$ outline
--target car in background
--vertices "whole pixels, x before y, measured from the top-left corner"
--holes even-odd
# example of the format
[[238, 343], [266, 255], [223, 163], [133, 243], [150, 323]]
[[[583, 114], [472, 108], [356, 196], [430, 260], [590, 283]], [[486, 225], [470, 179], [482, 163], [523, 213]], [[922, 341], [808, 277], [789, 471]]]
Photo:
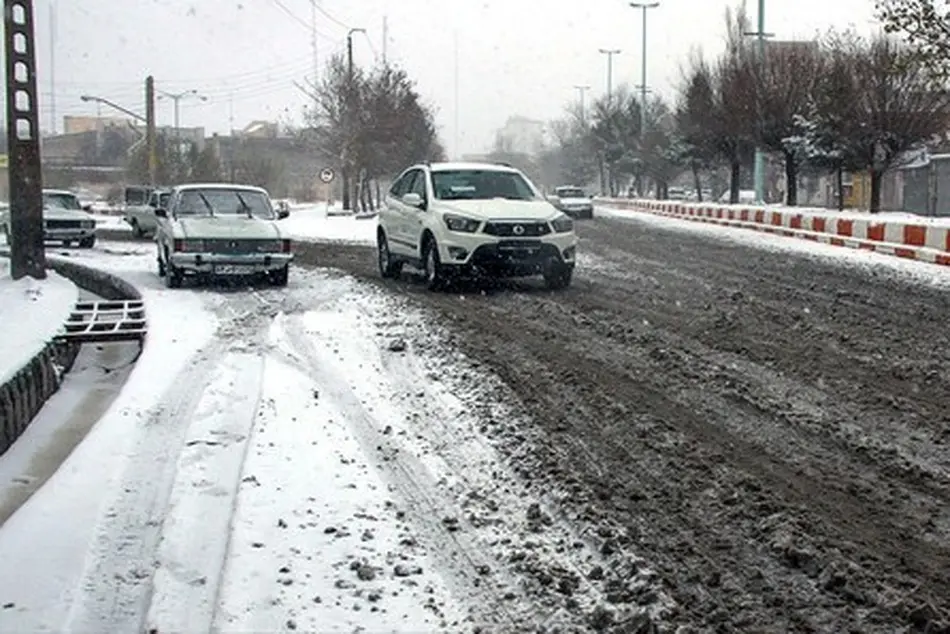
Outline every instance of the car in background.
[[[83, 207], [78, 197], [72, 191], [53, 189], [42, 189], [44, 243], [59, 243], [67, 247], [75, 243], [81, 248], [92, 248], [96, 241], [96, 221]], [[0, 212], [0, 226], [9, 244], [9, 237], [12, 233], [10, 225], [10, 209]]]
[[667, 200], [674, 201], [683, 201], [688, 199], [689, 195], [686, 189], [682, 187], [672, 186], [667, 188]]
[[554, 189], [553, 198], [552, 202], [564, 213], [576, 219], [589, 219], [593, 218], [593, 202], [591, 197], [584, 192], [581, 188], [574, 186], [559, 186]]
[[396, 277], [406, 263], [424, 270], [427, 286], [432, 290], [441, 289], [454, 278], [472, 274], [505, 277], [517, 277], [541, 274], [550, 289], [563, 289], [570, 285], [574, 268], [578, 240], [572, 219], [549, 202], [522, 172], [510, 166], [487, 163], [437, 163], [415, 165], [404, 171], [391, 186], [377, 220], [377, 250], [379, 271], [384, 278]]
[[130, 206], [127, 202], [123, 215], [123, 219], [132, 229], [133, 233], [137, 238], [155, 234], [158, 224], [155, 210], [159, 208], [166, 208], [171, 190], [165, 189], [155, 189], [150, 191], [144, 204], [134, 204]]
[[288, 213], [275, 211], [267, 191], [259, 187], [231, 184], [187, 184], [170, 189], [166, 205], [154, 210], [158, 220], [156, 234], [158, 273], [170, 289], [180, 287], [186, 277], [264, 275], [272, 285], [287, 286], [289, 274], [289, 265], [293, 258], [291, 240], [284, 235], [278, 223]]

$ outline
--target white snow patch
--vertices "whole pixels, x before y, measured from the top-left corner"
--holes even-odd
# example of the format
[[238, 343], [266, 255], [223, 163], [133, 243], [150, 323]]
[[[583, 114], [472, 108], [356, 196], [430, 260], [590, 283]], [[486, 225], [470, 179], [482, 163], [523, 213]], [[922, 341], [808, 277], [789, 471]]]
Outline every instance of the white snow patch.
[[883, 272], [892, 275], [900, 276], [903, 280], [935, 287], [950, 289], [950, 267], [935, 265], [892, 256], [868, 250], [847, 248], [806, 240], [782, 236], [759, 231], [658, 215], [646, 212], [601, 207], [596, 210], [600, 216], [633, 219], [670, 230], [688, 232], [738, 244], [766, 250], [777, 253], [802, 255], [838, 265], [843, 265], [858, 269], [869, 275], [877, 275]]
[[303, 631], [431, 631], [452, 622], [457, 627], [464, 615], [439, 575], [423, 554], [414, 557], [411, 549], [400, 543], [412, 537], [408, 524], [392, 520], [392, 496], [348, 426], [348, 411], [297, 369], [279, 361], [267, 361], [261, 411], [247, 463], [231, 540], [231, 554], [225, 574], [216, 629], [223, 631], [280, 631], [294, 626]]
[[45, 280], [36, 280], [28, 276], [16, 281], [10, 277], [9, 261], [4, 258], [0, 260], [0, 324], [4, 325], [0, 342], [0, 385], [4, 384], [18, 372], [58, 334], [74, 308], [78, 297], [78, 290], [72, 282], [49, 270]]
[[311, 240], [363, 244], [375, 244], [376, 239], [377, 219], [370, 217], [360, 217], [353, 215], [328, 215], [326, 206], [316, 206], [300, 207], [293, 210], [288, 218], [280, 221], [282, 231], [292, 238], [298, 240]]
[[216, 328], [216, 318], [203, 308], [199, 297], [190, 293], [155, 291], [143, 288], [149, 325], [149, 340], [124, 389], [106, 413], [47, 483], [28, 500], [0, 529], [0, 558], [7, 570], [17, 570], [17, 575], [0, 574], [0, 603], [14, 605], [2, 612], [5, 629], [9, 631], [62, 631], [70, 616], [71, 604], [81, 602], [80, 580], [89, 561], [86, 554], [93, 551], [98, 529], [108, 511], [106, 504], [128, 460], [147, 460], [148, 456], [134, 456], [131, 449], [147, 420], [146, 412], [161, 405], [161, 397], [177, 380], [189, 358], [210, 339]]

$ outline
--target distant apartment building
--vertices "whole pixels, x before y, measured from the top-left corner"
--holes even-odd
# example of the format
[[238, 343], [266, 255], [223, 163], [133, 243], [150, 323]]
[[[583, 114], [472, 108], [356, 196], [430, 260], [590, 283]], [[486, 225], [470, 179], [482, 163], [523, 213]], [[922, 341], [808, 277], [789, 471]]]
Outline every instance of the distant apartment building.
[[545, 134], [545, 125], [543, 121], [536, 120], [521, 116], [511, 116], [496, 134], [496, 150], [508, 153], [534, 155], [543, 150]]

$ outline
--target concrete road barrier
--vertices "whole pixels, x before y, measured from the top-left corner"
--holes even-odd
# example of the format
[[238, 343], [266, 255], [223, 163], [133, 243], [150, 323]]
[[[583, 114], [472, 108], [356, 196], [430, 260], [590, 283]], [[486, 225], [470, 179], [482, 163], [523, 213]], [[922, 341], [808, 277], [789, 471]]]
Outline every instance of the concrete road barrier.
[[950, 225], [934, 223], [923, 217], [918, 220], [910, 216], [860, 214], [823, 210], [715, 204], [629, 199], [599, 198], [595, 204], [618, 209], [627, 209], [687, 220], [727, 226], [810, 240], [832, 245], [873, 251], [904, 258], [942, 265], [950, 265]]

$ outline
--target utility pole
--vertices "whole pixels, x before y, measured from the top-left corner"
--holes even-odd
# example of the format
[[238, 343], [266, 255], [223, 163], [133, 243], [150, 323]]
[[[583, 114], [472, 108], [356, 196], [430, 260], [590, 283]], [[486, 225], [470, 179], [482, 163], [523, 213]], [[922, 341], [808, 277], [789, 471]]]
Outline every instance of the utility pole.
[[313, 75], [313, 85], [316, 89], [318, 85], [319, 79], [318, 42], [317, 23], [317, 0], [311, 0], [311, 36]]
[[[756, 61], [760, 69], [765, 61], [765, 39], [773, 34], [765, 33], [765, 0], [758, 0], [758, 10], [757, 31], [744, 34], [748, 36], [755, 36], [757, 41], [757, 50]], [[756, 203], [764, 203], [765, 156], [760, 142], [756, 144], [754, 160], [754, 184]], [[762, 117], [759, 111], [757, 124], [761, 135]]]
[[646, 132], [646, 124], [647, 94], [648, 90], [647, 85], [647, 13], [648, 9], [659, 7], [659, 2], [631, 2], [630, 6], [634, 8], [638, 8], [642, 10], [642, 41], [641, 64], [641, 85], [639, 86], [641, 95], [640, 106], [640, 126], [641, 136]]
[[350, 176], [349, 172], [350, 150], [353, 135], [352, 120], [354, 70], [353, 49], [353, 42], [352, 37], [354, 33], [366, 33], [364, 28], [350, 28], [347, 35], [347, 92], [345, 100], [344, 123], [345, 136], [341, 170], [341, 177], [343, 192], [342, 199], [343, 209], [349, 211], [351, 207], [350, 194]]
[[580, 111], [580, 118], [582, 125], [586, 125], [585, 100], [585, 95], [586, 91], [590, 89], [590, 85], [575, 85], [574, 88], [578, 91], [579, 95]]
[[51, 0], [49, 9], [50, 51], [50, 107], [51, 133], [55, 135], [57, 133], [56, 88], [55, 72], [56, 66], [55, 60], [56, 38], [56, 19], [55, 2]]
[[620, 53], [621, 49], [603, 49], [603, 48], [598, 51], [607, 56], [607, 85], [606, 94], [609, 102], [611, 101], [612, 95], [612, 62], [613, 56]]
[[33, 0], [4, 0], [4, 22], [6, 70], [6, 106], [8, 145], [8, 167], [10, 194], [9, 242], [11, 254], [11, 277], [16, 280], [28, 276], [40, 280], [47, 277], [43, 225], [42, 180], [37, 92]]
[[153, 76], [149, 75], [145, 80], [146, 126], [146, 147], [149, 185], [154, 186], [158, 185], [157, 180], [158, 165], [156, 147], [157, 140], [156, 134], [155, 92]]
[[460, 141], [460, 90], [459, 61], [459, 39], [457, 28], [454, 33], [454, 75], [453, 79], [454, 85], [454, 151], [456, 160], [461, 160]]

